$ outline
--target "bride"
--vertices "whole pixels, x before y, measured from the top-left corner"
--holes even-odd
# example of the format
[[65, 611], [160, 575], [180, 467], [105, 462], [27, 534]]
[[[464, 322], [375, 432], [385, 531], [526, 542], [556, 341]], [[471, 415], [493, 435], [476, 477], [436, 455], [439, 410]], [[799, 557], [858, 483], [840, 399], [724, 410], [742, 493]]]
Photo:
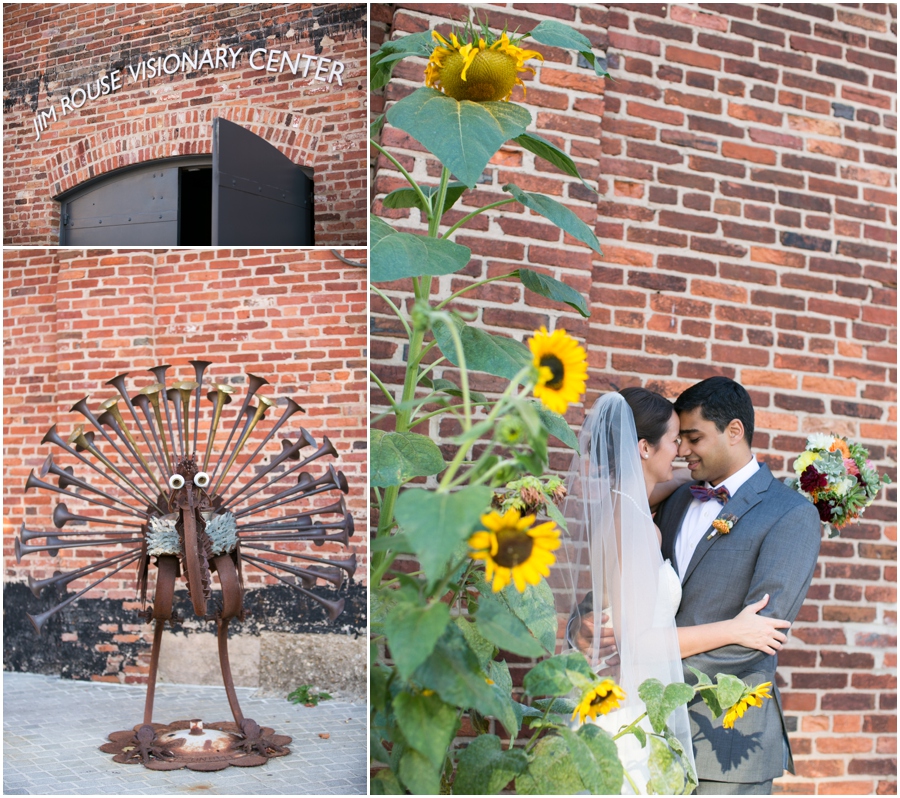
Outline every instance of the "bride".
[[[627, 694], [619, 709], [595, 721], [613, 735], [645, 710], [637, 689], [644, 680], [655, 677], [665, 684], [684, 680], [681, 658], [734, 643], [771, 654], [781, 648], [789, 622], [758, 615], [769, 597], [748, 606], [732, 620], [692, 627], [676, 627], [674, 618], [681, 600], [681, 579], [660, 551], [661, 536], [650, 511], [690, 475], [674, 477], [672, 465], [679, 446], [679, 420], [669, 400], [644, 388], [628, 388], [600, 397], [587, 415], [579, 437], [580, 454], [575, 456], [567, 480], [568, 495], [562, 509], [569, 527], [550, 579], [566, 633], [562, 649], [579, 648], [599, 675], [613, 679]], [[649, 779], [649, 746], [642, 748], [635, 735], [627, 734], [617, 741], [621, 761], [642, 793]], [[678, 707], [667, 723], [682, 745], [693, 769], [693, 754], [686, 706]], [[622, 794], [632, 794], [626, 779]], [[651, 730], [646, 718], [641, 727]]]

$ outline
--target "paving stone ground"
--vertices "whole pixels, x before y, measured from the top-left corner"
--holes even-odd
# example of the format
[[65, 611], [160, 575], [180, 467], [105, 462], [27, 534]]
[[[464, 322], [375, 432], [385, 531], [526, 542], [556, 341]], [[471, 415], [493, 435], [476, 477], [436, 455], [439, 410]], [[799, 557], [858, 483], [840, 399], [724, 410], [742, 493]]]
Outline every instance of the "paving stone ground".
[[[232, 768], [210, 773], [183, 770], [157, 772], [135, 765], [120, 765], [98, 749], [110, 732], [131, 728], [142, 719], [145, 687], [64, 680], [52, 676], [3, 672], [3, 794], [8, 795], [204, 795], [341, 795], [366, 794], [366, 740], [367, 710], [364, 704], [330, 700], [313, 707], [296, 706], [281, 698], [257, 697], [253, 688], [236, 688], [244, 715], [293, 738], [290, 755], [270, 760], [266, 765], [254, 768]], [[153, 721], [166, 723], [195, 717], [210, 722], [232, 720], [223, 687], [159, 684], [156, 693]]]

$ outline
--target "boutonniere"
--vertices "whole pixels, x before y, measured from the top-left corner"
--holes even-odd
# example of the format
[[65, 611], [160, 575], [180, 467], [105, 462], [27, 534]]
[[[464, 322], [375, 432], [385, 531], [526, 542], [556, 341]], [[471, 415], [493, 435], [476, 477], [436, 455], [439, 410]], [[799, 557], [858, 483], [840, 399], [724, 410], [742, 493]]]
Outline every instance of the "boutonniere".
[[734, 524], [738, 519], [733, 515], [729, 513], [725, 513], [713, 521], [712, 524], [714, 531], [708, 535], [706, 539], [709, 540], [713, 538], [717, 532], [722, 535], [726, 535], [729, 534]]

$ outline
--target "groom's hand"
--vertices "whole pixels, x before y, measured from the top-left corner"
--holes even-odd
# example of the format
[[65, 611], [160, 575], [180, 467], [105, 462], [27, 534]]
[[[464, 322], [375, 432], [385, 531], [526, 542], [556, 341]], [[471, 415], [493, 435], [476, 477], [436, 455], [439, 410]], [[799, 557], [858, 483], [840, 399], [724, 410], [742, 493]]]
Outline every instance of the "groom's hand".
[[[600, 625], [597, 655], [599, 660], [606, 660], [605, 664], [612, 666], [620, 663], [613, 629], [609, 627]], [[575, 642], [578, 649], [588, 657], [593, 653], [595, 631], [593, 613], [586, 613], [582, 618], [577, 632], [575, 636]], [[601, 625], [609, 622], [609, 616], [604, 613], [601, 617]]]

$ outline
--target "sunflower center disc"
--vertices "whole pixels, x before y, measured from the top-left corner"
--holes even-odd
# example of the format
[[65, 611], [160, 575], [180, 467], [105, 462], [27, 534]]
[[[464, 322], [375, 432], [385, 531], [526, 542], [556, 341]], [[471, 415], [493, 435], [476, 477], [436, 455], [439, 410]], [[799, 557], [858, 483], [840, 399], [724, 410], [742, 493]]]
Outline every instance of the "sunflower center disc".
[[501, 530], [497, 533], [498, 549], [493, 558], [498, 565], [507, 568], [513, 568], [528, 560], [531, 555], [534, 543], [532, 538], [527, 533], [516, 530]]
[[555, 389], [559, 389], [563, 382], [565, 374], [564, 366], [561, 360], [555, 355], [543, 355], [540, 360], [540, 366], [549, 368], [552, 374], [552, 378], [546, 383], [547, 388]]

